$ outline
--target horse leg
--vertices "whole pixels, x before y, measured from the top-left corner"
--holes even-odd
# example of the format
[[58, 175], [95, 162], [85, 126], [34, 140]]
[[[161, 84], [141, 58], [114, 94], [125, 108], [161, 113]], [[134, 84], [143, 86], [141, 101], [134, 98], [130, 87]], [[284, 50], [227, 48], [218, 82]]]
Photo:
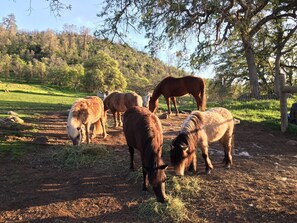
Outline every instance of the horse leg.
[[199, 106], [201, 109], [202, 105], [202, 101], [199, 96], [199, 95], [194, 94], [196, 95], [194, 95], [193, 93], [193, 96], [196, 102], [197, 109], [199, 110]]
[[105, 118], [103, 117], [100, 118], [100, 122], [103, 132], [103, 138], [106, 138], [107, 136], [107, 134], [105, 124]]
[[168, 111], [168, 115], [172, 114], [171, 113], [170, 102], [170, 98], [165, 98], [166, 103], [167, 105]]
[[197, 172], [197, 159], [196, 152], [195, 152], [190, 156], [192, 156], [190, 165], [188, 170], [193, 172], [195, 175]]
[[176, 114], [177, 116], [179, 112], [178, 113], [178, 109], [176, 103], [176, 98], [175, 97], [171, 97], [171, 99], [175, 108]]
[[89, 131], [90, 127], [89, 124], [84, 124], [85, 125], [86, 139], [88, 145], [89, 143]]
[[202, 156], [205, 162], [206, 174], [210, 174], [212, 169], [213, 169], [213, 166], [210, 159], [209, 160], [208, 149], [208, 145], [202, 145], [201, 149], [202, 153]]
[[233, 140], [234, 136], [233, 135], [231, 136], [227, 135], [226, 137], [219, 141], [222, 143], [222, 144], [224, 148], [224, 155], [225, 153], [223, 161], [228, 169], [229, 168], [230, 168], [232, 164], [232, 156]]
[[122, 126], [123, 125], [122, 121], [121, 112], [118, 112], [118, 116], [119, 126]]
[[144, 166], [142, 166], [143, 176], [143, 185], [142, 190], [144, 191], [148, 191], [148, 187], [149, 183], [148, 176], [147, 172]]
[[113, 111], [112, 114], [113, 112], [114, 123], [114, 127], [117, 127], [118, 125], [117, 118], [117, 114], [116, 113], [118, 112]]
[[134, 148], [130, 146], [129, 146], [130, 160], [130, 170], [134, 170]]

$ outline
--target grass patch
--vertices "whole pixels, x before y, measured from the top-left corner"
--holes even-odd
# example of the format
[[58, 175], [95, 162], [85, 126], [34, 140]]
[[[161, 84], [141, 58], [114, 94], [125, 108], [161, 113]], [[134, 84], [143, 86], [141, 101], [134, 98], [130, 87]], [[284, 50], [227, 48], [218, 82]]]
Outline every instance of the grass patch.
[[0, 140], [0, 157], [12, 156], [12, 158], [18, 158], [24, 156], [28, 150], [33, 148], [31, 142], [26, 142], [20, 141], [8, 142]]
[[116, 155], [114, 151], [108, 150], [103, 146], [99, 145], [82, 145], [80, 146], [66, 146], [61, 148], [57, 148], [53, 150], [52, 157], [52, 161], [58, 166], [62, 168], [71, 169], [76, 169], [88, 167], [100, 167], [101, 170], [106, 171], [111, 168], [116, 169], [122, 170], [124, 165], [127, 166], [125, 159], [122, 160]]

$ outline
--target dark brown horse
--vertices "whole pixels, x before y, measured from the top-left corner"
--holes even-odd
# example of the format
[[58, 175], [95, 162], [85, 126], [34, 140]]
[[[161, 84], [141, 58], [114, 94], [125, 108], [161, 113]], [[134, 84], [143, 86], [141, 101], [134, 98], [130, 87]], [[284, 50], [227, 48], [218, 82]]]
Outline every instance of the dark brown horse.
[[201, 149], [203, 157], [205, 161], [206, 172], [210, 173], [213, 167], [208, 155], [208, 145], [213, 142], [219, 141], [223, 145], [225, 154], [224, 161], [227, 167], [230, 168], [232, 161], [233, 136], [234, 122], [232, 114], [226, 108], [214, 108], [207, 111], [208, 112], [193, 111], [184, 122], [178, 136], [173, 141], [171, 146], [170, 155], [171, 161], [177, 175], [183, 175], [186, 168], [192, 166], [195, 174], [196, 170], [196, 151], [197, 145]]
[[192, 76], [188, 76], [176, 78], [169, 76], [164, 79], [158, 84], [154, 90], [149, 103], [149, 107], [150, 111], [155, 112], [158, 105], [158, 99], [162, 94], [166, 101], [168, 109], [168, 114], [171, 114], [170, 103], [170, 98], [174, 105], [176, 111], [176, 115], [178, 114], [178, 110], [176, 104], [176, 98], [174, 97], [182, 96], [188, 93], [192, 95], [196, 101], [197, 109], [201, 108], [201, 110], [205, 112], [206, 106], [205, 83], [203, 79], [199, 77]]
[[129, 109], [124, 113], [123, 124], [123, 128], [130, 154], [130, 169], [134, 169], [134, 149], [140, 150], [141, 159], [142, 163], [143, 179], [143, 190], [147, 191], [149, 182], [152, 186], [158, 202], [164, 202], [166, 197], [165, 192], [165, 178], [166, 180], [165, 170], [168, 166], [163, 163], [162, 157], [162, 146], [163, 142], [162, 127], [160, 121], [156, 115], [150, 112], [147, 108], [135, 106]]
[[114, 119], [114, 127], [121, 126], [122, 126], [122, 124], [121, 113], [125, 112], [127, 109], [133, 106], [142, 106], [143, 102], [142, 97], [134, 92], [124, 93], [119, 92], [115, 91], [106, 96], [103, 102], [104, 102], [104, 107], [105, 115], [106, 117], [106, 111], [109, 110], [112, 112]]

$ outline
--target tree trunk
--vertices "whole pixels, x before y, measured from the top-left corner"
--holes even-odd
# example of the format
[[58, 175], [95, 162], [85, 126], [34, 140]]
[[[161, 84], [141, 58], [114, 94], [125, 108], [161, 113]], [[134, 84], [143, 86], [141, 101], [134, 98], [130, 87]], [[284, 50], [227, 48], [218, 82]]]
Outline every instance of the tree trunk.
[[245, 54], [247, 62], [249, 73], [250, 82], [251, 92], [251, 96], [254, 98], [259, 98], [260, 94], [259, 91], [259, 87], [258, 76], [255, 62], [255, 58], [253, 50], [251, 44], [251, 39], [248, 39], [242, 38], [245, 51]]
[[281, 53], [279, 52], [276, 53], [275, 66], [275, 84], [274, 82], [275, 94], [279, 97], [280, 97], [282, 86], [286, 85], [285, 84], [285, 82], [282, 78], [281, 80], [280, 74], [281, 76], [280, 69], [280, 63]]

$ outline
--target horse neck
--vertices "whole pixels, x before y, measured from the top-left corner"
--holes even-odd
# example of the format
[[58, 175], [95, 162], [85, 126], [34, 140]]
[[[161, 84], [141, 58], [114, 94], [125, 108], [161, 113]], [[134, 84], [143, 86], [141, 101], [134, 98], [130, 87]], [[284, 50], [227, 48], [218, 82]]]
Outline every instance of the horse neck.
[[159, 98], [161, 94], [160, 85], [161, 84], [157, 85], [157, 86], [154, 90], [152, 95], [151, 96], [150, 100], [155, 101]]
[[152, 142], [147, 142], [147, 143], [145, 147], [144, 156], [148, 159], [144, 159], [145, 163], [145, 167], [152, 169], [157, 166], [160, 159], [161, 159], [161, 155], [160, 152], [154, 150], [153, 147], [154, 149]]

